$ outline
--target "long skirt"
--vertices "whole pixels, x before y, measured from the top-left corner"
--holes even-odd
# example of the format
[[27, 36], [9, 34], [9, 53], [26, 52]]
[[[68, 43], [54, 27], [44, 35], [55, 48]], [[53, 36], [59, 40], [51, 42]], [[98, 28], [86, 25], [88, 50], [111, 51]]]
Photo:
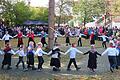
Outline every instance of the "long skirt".
[[27, 56], [27, 64], [30, 65], [34, 65], [34, 54], [33, 53], [29, 53]]
[[87, 67], [92, 69], [96, 69], [97, 67], [97, 62], [96, 58], [92, 59], [94, 58], [88, 60], [88, 66]]
[[2, 64], [5, 65], [11, 65], [11, 56], [13, 56], [9, 53], [5, 53], [4, 58]]
[[61, 67], [60, 63], [60, 59], [58, 58], [51, 58], [50, 65], [50, 66], [54, 66], [58, 68]]
[[20, 45], [23, 45], [23, 39], [22, 38], [18, 38], [18, 47], [20, 47]]

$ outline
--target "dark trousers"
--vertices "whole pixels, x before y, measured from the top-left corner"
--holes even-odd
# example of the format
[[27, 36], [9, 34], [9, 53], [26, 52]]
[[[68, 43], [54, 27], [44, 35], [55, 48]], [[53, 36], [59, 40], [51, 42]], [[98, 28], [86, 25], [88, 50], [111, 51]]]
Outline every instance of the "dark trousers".
[[23, 70], [25, 67], [25, 63], [24, 65], [23, 57], [19, 56], [19, 60], [16, 66], [17, 66], [21, 63], [19, 62], [22, 62]]
[[55, 43], [57, 43], [57, 37], [55, 37]]
[[117, 67], [117, 61], [116, 56], [108, 56], [109, 61], [110, 65], [110, 68], [114, 68], [113, 69]]
[[102, 44], [103, 48], [107, 49], [105, 48], [107, 48], [106, 43], [106, 41], [103, 41]]
[[38, 69], [42, 69], [42, 64], [43, 66], [44, 61], [42, 56], [38, 56]]
[[78, 69], [75, 58], [71, 58], [68, 65], [67, 69], [70, 69], [71, 64], [73, 63], [76, 69], [77, 67]]
[[82, 42], [80, 37], [78, 40], [78, 46], [81, 46], [82, 48]]
[[9, 43], [9, 40], [5, 40], [5, 44]]

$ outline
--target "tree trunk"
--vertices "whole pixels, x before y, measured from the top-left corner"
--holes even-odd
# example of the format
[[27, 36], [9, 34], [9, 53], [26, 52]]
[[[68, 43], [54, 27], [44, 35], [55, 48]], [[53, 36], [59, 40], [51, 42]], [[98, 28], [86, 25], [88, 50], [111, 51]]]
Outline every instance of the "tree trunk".
[[51, 29], [54, 29], [54, 20], [55, 22], [54, 18], [55, 20], [54, 15], [55, 17], [54, 10], [55, 0], [49, 0], [49, 18], [48, 22], [49, 22], [48, 35], [48, 48], [51, 49], [53, 48], [54, 44], [54, 37], [53, 32], [55, 32]]
[[58, 27], [60, 27], [61, 19], [61, 14], [58, 18]]

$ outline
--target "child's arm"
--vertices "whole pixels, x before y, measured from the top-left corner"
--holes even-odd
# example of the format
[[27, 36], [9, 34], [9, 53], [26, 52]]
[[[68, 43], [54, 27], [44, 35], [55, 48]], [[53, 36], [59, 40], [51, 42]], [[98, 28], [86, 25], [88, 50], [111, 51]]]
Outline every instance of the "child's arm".
[[104, 56], [102, 55], [107, 54], [108, 50], [107, 48], [101, 55]]
[[50, 55], [52, 53], [52, 49], [51, 51], [46, 55]]
[[69, 49], [65, 52], [65, 56], [67, 54], [71, 51], [71, 48]]
[[85, 55], [89, 53], [89, 51], [83, 54], [84, 55]]
[[77, 49], [76, 50], [77, 52], [83, 54], [83, 52]]
[[46, 52], [41, 49], [41, 51], [42, 53], [47, 55], [47, 52]]
[[95, 53], [100, 56], [101, 56], [101, 54], [97, 52]]

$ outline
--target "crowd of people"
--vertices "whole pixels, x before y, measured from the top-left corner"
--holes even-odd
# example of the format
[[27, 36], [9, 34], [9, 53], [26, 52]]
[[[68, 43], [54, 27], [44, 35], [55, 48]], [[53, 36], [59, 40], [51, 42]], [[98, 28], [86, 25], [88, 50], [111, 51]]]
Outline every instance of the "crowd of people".
[[[49, 56], [51, 57], [50, 66], [54, 67], [53, 68], [53, 71], [60, 71], [61, 64], [60, 57], [62, 53], [64, 55], [69, 54], [70, 60], [67, 67], [67, 70], [70, 71], [71, 69], [70, 67], [72, 63], [73, 63], [77, 71], [78, 70], [81, 68], [77, 66], [76, 61], [76, 54], [79, 53], [83, 54], [84, 55], [89, 54], [88, 65], [87, 67], [91, 69], [90, 70], [94, 72], [94, 68], [95, 70], [97, 67], [97, 55], [102, 56], [105, 54], [108, 54], [108, 57], [110, 65], [110, 71], [112, 72], [115, 70], [113, 69], [118, 69], [120, 65], [120, 31], [117, 27], [113, 28], [106, 27], [92, 28], [77, 28], [79, 27], [72, 28], [68, 27], [68, 26], [56, 28], [54, 30], [54, 41], [55, 45], [51, 51], [50, 52], [46, 52], [42, 50], [42, 46], [43, 48], [46, 44], [47, 46], [46, 38], [48, 34], [48, 28], [43, 27], [39, 26], [41, 27], [32, 28], [26, 27], [20, 28], [22, 27], [17, 27], [9, 29], [10, 28], [2, 27], [0, 28], [2, 36], [1, 35], [1, 40], [4, 40], [5, 42], [5, 47], [1, 53], [1, 55], [4, 51], [4, 57], [1, 68], [4, 69], [4, 66], [8, 64], [7, 68], [8, 70], [11, 69], [11, 63], [12, 55], [19, 54], [19, 60], [17, 64], [16, 63], [16, 68], [19, 68], [19, 63], [22, 62], [24, 71], [25, 70], [28, 70], [32, 68], [32, 70], [36, 70], [34, 63], [35, 62], [34, 58], [35, 54], [38, 58], [38, 71], [40, 71], [44, 68], [42, 66], [44, 62], [43, 56], [44, 54]], [[91, 48], [89, 51], [85, 52], [83, 52], [77, 49], [76, 47], [78, 46], [82, 47], [82, 43], [84, 43], [81, 38], [83, 37], [87, 39], [90, 39], [90, 44]], [[66, 39], [66, 46], [70, 45], [71, 47], [66, 52], [62, 52], [60, 49], [60, 45], [57, 39], [60, 36], [64, 36]], [[102, 53], [101, 54], [97, 52], [97, 51], [95, 48], [95, 40], [102, 40], [102, 45], [106, 50]], [[10, 38], [18, 38], [18, 46], [17, 44], [18, 50], [16, 51], [14, 51], [11, 46], [9, 40], [10, 42]], [[27, 51], [27, 53], [25, 53], [25, 50], [23, 41], [22, 37], [26, 37], [30, 38], [28, 40]], [[41, 41], [40, 42], [36, 44], [34, 38], [35, 36], [39, 36], [41, 37]], [[77, 40], [79, 42], [75, 43], [74, 43], [70, 41], [70, 37], [78, 37]], [[25, 57], [27, 57], [27, 67], [25, 67], [24, 58]], [[109, 46], [108, 48], [106, 44], [108, 42], [109, 42]], [[35, 49], [35, 48], [37, 48], [36, 52]], [[4, 33], [4, 37], [3, 35]]]

